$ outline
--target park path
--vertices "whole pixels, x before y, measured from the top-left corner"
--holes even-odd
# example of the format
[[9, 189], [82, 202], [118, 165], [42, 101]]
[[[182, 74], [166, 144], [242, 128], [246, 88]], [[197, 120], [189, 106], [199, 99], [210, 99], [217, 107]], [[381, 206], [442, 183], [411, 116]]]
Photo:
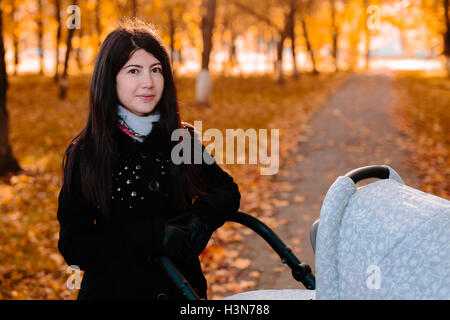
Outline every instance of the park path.
[[[309, 264], [315, 273], [315, 258], [310, 244], [309, 231], [312, 223], [319, 218], [320, 209], [326, 192], [337, 177], [359, 167], [375, 164], [386, 164], [395, 169], [409, 186], [418, 188], [419, 178], [412, 168], [407, 163], [408, 156], [401, 143], [401, 135], [396, 128], [394, 110], [396, 94], [392, 86], [392, 74], [388, 72], [374, 72], [353, 75], [310, 120], [305, 133], [306, 138], [299, 146], [296, 156], [299, 160], [295, 166], [288, 169], [276, 179], [289, 182], [294, 188], [289, 194], [284, 193], [279, 195], [281, 200], [289, 200], [290, 205], [278, 209], [274, 216], [277, 220], [287, 222], [274, 229], [277, 234], [293, 251], [301, 261]], [[280, 259], [266, 243], [255, 234], [247, 235], [244, 241], [245, 249], [241, 254], [252, 261], [251, 267], [238, 277], [242, 280], [256, 280], [247, 278], [252, 270], [260, 273], [255, 286], [249, 290], [268, 289], [287, 289], [304, 288], [292, 278], [289, 268], [281, 263]]]

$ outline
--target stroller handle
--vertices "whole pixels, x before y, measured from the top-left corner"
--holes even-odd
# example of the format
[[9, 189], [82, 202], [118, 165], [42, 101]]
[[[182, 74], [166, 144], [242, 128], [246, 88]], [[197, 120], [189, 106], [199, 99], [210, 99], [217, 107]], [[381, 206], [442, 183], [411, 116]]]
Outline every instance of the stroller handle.
[[355, 184], [362, 180], [370, 178], [388, 179], [390, 175], [390, 171], [388, 167], [381, 165], [370, 165], [372, 166], [367, 166], [356, 169], [351, 171], [344, 176], [351, 178]]
[[[300, 262], [294, 254], [269, 227], [258, 219], [244, 212], [239, 211], [228, 221], [236, 222], [250, 228], [263, 238], [275, 251], [280, 256], [282, 263], [286, 263], [291, 268], [294, 279], [302, 283], [308, 290], [315, 290], [315, 278], [311, 271], [309, 265]], [[183, 275], [167, 256], [160, 256], [159, 261], [162, 267], [176, 286], [188, 300], [199, 300], [201, 299]]]
[[291, 268], [294, 279], [302, 283], [307, 290], [315, 290], [315, 278], [311, 271], [310, 266], [304, 263], [301, 263], [293, 253], [290, 248], [286, 246], [284, 242], [266, 225], [258, 219], [246, 213], [240, 211], [229, 220], [231, 221], [239, 223], [251, 229], [264, 239], [274, 250], [280, 257], [283, 264], [287, 264]]
[[184, 276], [167, 256], [160, 256], [159, 261], [165, 271], [166, 270], [167, 274], [174, 284], [182, 293], [187, 300], [201, 300], [201, 299]]

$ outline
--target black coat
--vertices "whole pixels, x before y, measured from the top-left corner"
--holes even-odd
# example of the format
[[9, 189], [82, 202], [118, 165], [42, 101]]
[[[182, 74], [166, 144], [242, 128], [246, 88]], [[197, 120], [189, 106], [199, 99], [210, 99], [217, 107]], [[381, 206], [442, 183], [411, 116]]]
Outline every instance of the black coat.
[[[112, 215], [108, 218], [104, 217], [96, 207], [84, 199], [81, 190], [79, 164], [75, 162], [71, 192], [68, 192], [67, 186], [64, 182], [59, 195], [59, 205], [57, 215], [60, 225], [60, 235], [58, 247], [67, 264], [78, 266], [84, 273], [78, 299], [182, 299], [181, 294], [174, 286], [155, 258], [161, 250], [164, 222], [182, 213], [169, 207], [167, 189], [167, 166], [171, 154], [162, 148], [159, 129], [157, 125], [142, 144], [117, 129], [114, 134], [119, 148], [118, 165], [112, 172]], [[240, 193], [232, 178], [215, 163], [209, 165], [204, 162], [201, 166], [201, 173], [208, 186], [207, 193], [198, 197], [187, 212], [201, 215], [213, 228], [218, 228], [239, 210]], [[174, 262], [201, 297], [206, 298], [206, 281], [202, 271], [198, 256], [192, 256], [181, 262]]]

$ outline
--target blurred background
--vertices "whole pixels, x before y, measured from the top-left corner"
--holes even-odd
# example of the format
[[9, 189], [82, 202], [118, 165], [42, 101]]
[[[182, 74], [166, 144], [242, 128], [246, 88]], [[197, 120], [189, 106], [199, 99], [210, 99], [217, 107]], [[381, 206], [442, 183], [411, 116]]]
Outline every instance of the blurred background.
[[[287, 240], [302, 260], [314, 265], [306, 235], [311, 222], [318, 218], [320, 206], [327, 189], [337, 177], [358, 166], [380, 163], [393, 165], [408, 184], [420, 190], [448, 199], [450, 192], [449, 130], [450, 122], [450, 0], [199, 0], [129, 1], [0, 0], [0, 299], [75, 299], [78, 291], [67, 284], [71, 273], [57, 249], [59, 226], [56, 219], [57, 199], [61, 185], [61, 160], [69, 141], [82, 129], [87, 118], [89, 81], [101, 42], [124, 19], [136, 17], [155, 26], [166, 45], [172, 60], [183, 121], [203, 120], [203, 128], [265, 129], [276, 128], [280, 130], [280, 171], [274, 176], [261, 176], [257, 165], [222, 165], [238, 182], [242, 194], [241, 209], [257, 216]], [[248, 245], [253, 235], [236, 225], [227, 224], [216, 233], [201, 258], [209, 286], [209, 298], [216, 299], [234, 293], [262, 288], [265, 284], [280, 289], [287, 284], [274, 282], [281, 272], [274, 264], [261, 269], [256, 265], [264, 258], [252, 255], [260, 244]], [[327, 168], [308, 165], [319, 162], [327, 163]], [[321, 186], [316, 191], [304, 186]], [[312, 171], [315, 180], [307, 180]], [[302, 219], [293, 218], [292, 212]]]

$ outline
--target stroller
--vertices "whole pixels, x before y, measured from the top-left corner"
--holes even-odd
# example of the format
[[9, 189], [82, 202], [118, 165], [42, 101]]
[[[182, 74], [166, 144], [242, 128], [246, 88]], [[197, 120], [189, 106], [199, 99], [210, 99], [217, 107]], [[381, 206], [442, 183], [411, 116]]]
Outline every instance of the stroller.
[[[313, 223], [310, 233], [311, 242], [316, 258], [316, 279], [308, 265], [301, 262], [274, 232], [257, 218], [240, 211], [232, 220], [253, 230], [265, 240], [281, 258], [281, 262], [289, 267], [295, 280], [301, 282], [306, 289], [258, 290], [241, 293], [224, 298], [224, 300], [266, 300], [395, 299], [450, 299], [450, 201], [406, 186], [398, 174], [388, 166], [367, 166], [352, 171], [338, 178], [329, 189], [324, 200], [320, 214], [320, 219]], [[194, 300], [200, 299], [188, 282], [167, 257], [161, 257], [161, 262], [168, 274], [187, 299]], [[367, 178], [376, 178], [381, 179], [356, 189], [356, 183]]]

